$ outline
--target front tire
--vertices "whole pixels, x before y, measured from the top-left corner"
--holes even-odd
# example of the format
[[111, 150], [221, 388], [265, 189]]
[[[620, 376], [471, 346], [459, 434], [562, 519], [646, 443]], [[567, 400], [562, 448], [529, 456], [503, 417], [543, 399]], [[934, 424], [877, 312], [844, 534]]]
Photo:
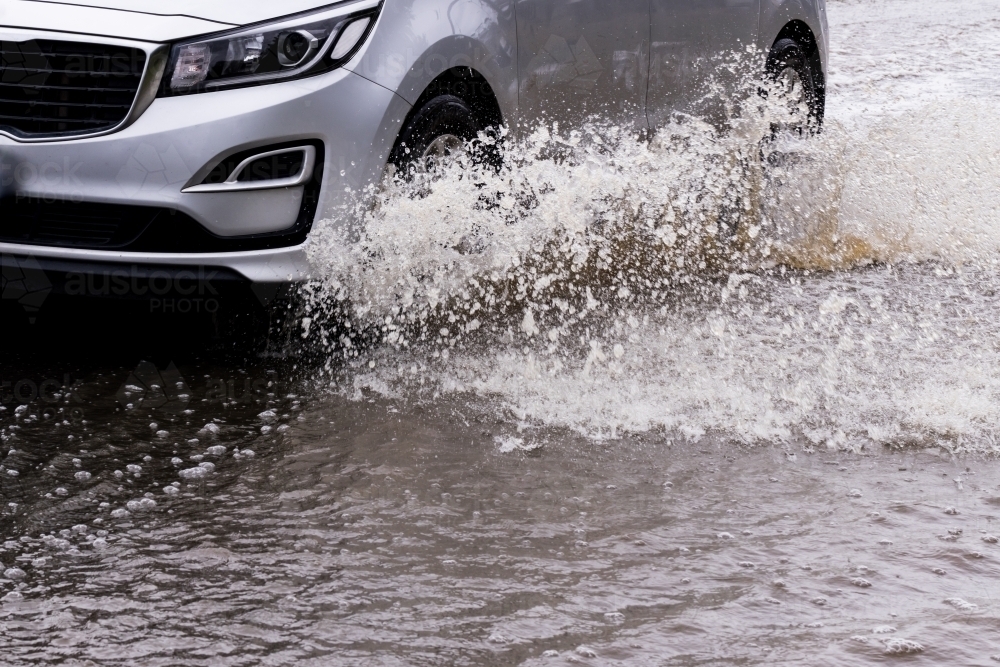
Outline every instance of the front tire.
[[399, 136], [388, 161], [395, 166], [397, 171], [407, 177], [416, 170], [430, 168], [462, 150], [477, 137], [480, 130], [474, 113], [465, 101], [453, 95], [444, 94], [432, 98], [411, 114]]

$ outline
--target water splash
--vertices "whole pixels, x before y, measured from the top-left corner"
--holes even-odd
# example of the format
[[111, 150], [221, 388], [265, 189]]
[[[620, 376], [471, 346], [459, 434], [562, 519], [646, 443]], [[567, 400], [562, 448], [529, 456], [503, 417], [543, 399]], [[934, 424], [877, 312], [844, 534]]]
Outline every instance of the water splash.
[[360, 230], [335, 219], [319, 225], [309, 249], [319, 279], [307, 288], [303, 335], [323, 348], [334, 387], [359, 396], [368, 391], [406, 397], [460, 396], [524, 426], [570, 428], [600, 439], [638, 431], [663, 432], [665, 437], [696, 440], [710, 435], [742, 443], [783, 442], [805, 448], [860, 449], [880, 445], [997, 451], [998, 354], [986, 341], [995, 333], [996, 252], [1000, 249], [1000, 134], [991, 121], [995, 107], [985, 99], [935, 101], [867, 124], [829, 122], [821, 136], [784, 135], [771, 141], [769, 107], [732, 122], [726, 131], [681, 115], [646, 142], [618, 128], [594, 124], [573, 132], [545, 126], [520, 143], [507, 142], [499, 170], [465, 158], [409, 181], [396, 179], [365, 201]]

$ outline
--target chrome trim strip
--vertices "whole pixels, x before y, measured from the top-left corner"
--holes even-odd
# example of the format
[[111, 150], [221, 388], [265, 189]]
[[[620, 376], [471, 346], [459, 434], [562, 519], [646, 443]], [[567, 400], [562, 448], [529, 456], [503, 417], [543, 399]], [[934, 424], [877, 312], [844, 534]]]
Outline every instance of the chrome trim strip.
[[142, 77], [131, 107], [125, 118], [115, 126], [94, 132], [85, 132], [62, 135], [39, 135], [28, 137], [22, 137], [0, 129], [0, 136], [7, 137], [18, 143], [50, 143], [83, 139], [102, 136], [119, 131], [135, 122], [152, 103], [156, 96], [169, 54], [169, 46], [131, 40], [46, 31], [13, 29], [0, 26], [0, 40], [16, 42], [29, 41], [33, 39], [44, 39], [141, 49], [147, 55]]
[[[245, 159], [235, 168], [227, 180], [222, 183], [193, 185], [181, 190], [182, 193], [200, 193], [246, 191], [285, 188], [302, 185], [312, 177], [316, 155], [316, 147], [309, 145], [304, 146], [281, 149], [258, 154]], [[302, 167], [297, 175], [285, 178], [246, 182], [239, 182], [238, 177], [250, 163], [263, 158], [295, 152], [305, 152]]]
[[121, 124], [108, 132], [120, 130], [132, 124], [144, 113], [157, 97], [162, 77], [164, 74], [169, 57], [170, 49], [169, 45], [162, 45], [147, 53], [147, 68], [140, 83], [133, 105], [128, 114]]
[[46, 258], [71, 261], [178, 266], [219, 266], [232, 269], [252, 282], [265, 282], [300, 281], [309, 279], [311, 267], [305, 251], [306, 243], [288, 247], [263, 250], [207, 253], [171, 253], [104, 251], [70, 248], [64, 248], [0, 242], [0, 254], [22, 257]]

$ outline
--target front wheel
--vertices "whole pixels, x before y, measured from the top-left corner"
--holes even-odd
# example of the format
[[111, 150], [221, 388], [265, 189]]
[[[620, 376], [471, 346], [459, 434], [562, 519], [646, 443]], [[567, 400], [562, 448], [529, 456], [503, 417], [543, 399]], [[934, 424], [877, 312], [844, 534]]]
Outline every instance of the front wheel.
[[388, 161], [396, 167], [397, 172], [407, 177], [416, 170], [429, 169], [444, 162], [464, 149], [480, 132], [474, 112], [465, 101], [453, 95], [443, 94], [429, 100], [409, 116]]

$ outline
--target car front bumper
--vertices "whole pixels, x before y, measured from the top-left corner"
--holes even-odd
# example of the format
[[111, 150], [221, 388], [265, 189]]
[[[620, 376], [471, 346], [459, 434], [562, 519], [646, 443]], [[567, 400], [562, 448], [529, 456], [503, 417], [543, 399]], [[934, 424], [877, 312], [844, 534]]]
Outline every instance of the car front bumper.
[[[408, 105], [393, 92], [344, 69], [302, 80], [241, 89], [157, 99], [132, 125], [112, 134], [70, 140], [24, 143], [0, 135], [0, 199], [90, 203], [156, 207], [184, 213], [217, 238], [226, 239], [277, 233], [295, 224], [302, 206], [303, 187], [228, 192], [181, 192], [211, 166], [232, 153], [286, 142], [321, 142], [324, 150], [316, 220], [331, 218], [349, 220], [361, 190], [380, 175]], [[301, 281], [310, 273], [300, 238], [294, 246], [235, 252], [155, 252], [128, 252], [12, 242], [0, 242], [0, 254], [52, 263], [59, 260], [97, 264], [226, 268], [253, 282]]]

